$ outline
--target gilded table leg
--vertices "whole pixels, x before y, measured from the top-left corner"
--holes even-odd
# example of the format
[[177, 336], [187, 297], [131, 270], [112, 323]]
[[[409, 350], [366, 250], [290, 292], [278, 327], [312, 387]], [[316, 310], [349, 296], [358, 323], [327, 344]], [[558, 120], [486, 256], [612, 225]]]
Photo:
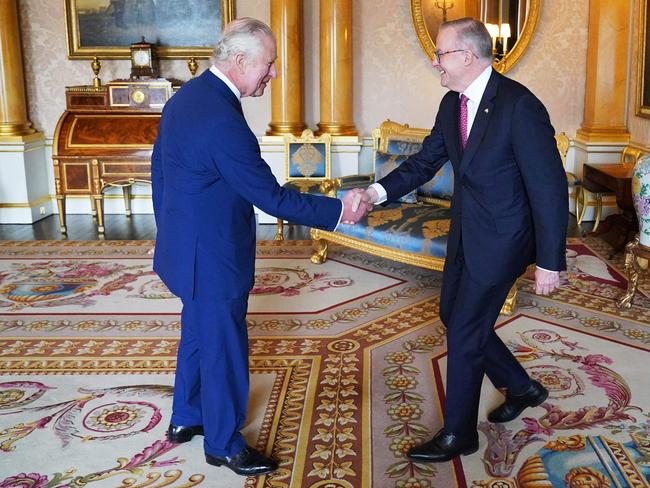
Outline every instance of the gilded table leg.
[[283, 226], [284, 222], [283, 219], [279, 218], [277, 220], [277, 229], [276, 233], [275, 240], [280, 241], [284, 240], [283, 235]]
[[630, 308], [638, 283], [640, 268], [638, 260], [644, 258], [637, 258], [636, 254], [639, 244], [639, 237], [638, 235], [625, 246], [625, 267], [628, 277], [628, 284], [627, 291], [619, 299], [616, 303], [618, 308]]
[[123, 195], [125, 208], [125, 216], [130, 217], [132, 213], [131, 210], [131, 185], [124, 185], [122, 188]]
[[315, 264], [321, 264], [327, 260], [328, 242], [324, 239], [313, 239], [313, 246], [315, 250], [314, 254], [311, 257], [311, 261]]
[[[585, 187], [580, 186], [577, 193], [576, 198], [576, 212], [577, 222], [579, 226], [583, 221], [587, 206], [586, 202], [587, 200]], [[577, 208], [580, 207], [580, 210]]]
[[509, 292], [503, 305], [501, 309], [501, 314], [508, 315], [512, 315], [516, 306], [517, 298], [516, 300], [517, 294], [517, 283], [515, 282]]
[[94, 198], [96, 217], [97, 215], [98, 233], [103, 235], [105, 230], [104, 225], [104, 221], [103, 200], [103, 196], [101, 193], [97, 195], [93, 195], [93, 200]]
[[596, 202], [596, 212], [594, 225], [591, 232], [595, 232], [599, 225], [602, 214], [602, 195], [601, 193], [597, 193], [595, 194]]
[[60, 232], [63, 234], [67, 234], [66, 219], [65, 208], [66, 210], [65, 200], [65, 196], [57, 194], [56, 196], [57, 202], [58, 211], [59, 215], [58, 214], [60, 225]]

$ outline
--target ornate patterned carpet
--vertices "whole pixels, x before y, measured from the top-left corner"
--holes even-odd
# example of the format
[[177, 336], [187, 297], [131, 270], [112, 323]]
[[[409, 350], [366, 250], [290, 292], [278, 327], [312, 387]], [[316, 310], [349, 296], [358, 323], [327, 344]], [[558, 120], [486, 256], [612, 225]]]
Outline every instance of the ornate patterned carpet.
[[[309, 242], [259, 243], [256, 283], [249, 305], [251, 397], [247, 441], [277, 458], [282, 467], [271, 476], [245, 479], [204, 463], [201, 437], [177, 447], [164, 440], [170, 412], [176, 346], [178, 342], [180, 302], [165, 289], [151, 270], [150, 242], [120, 241], [69, 242], [0, 242], [0, 487], [210, 487], [416, 488], [437, 487], [650, 487], [650, 305], [648, 276], [640, 278], [640, 288], [631, 310], [619, 312], [613, 304], [626, 285], [620, 256], [608, 263], [603, 258], [608, 252], [598, 240], [573, 240], [568, 243], [569, 268], [561, 289], [548, 298], [534, 296], [529, 277], [522, 279], [518, 311], [501, 321], [497, 329], [533, 376], [550, 388], [549, 401], [504, 426], [480, 422], [480, 451], [449, 464], [430, 465], [409, 462], [403, 454], [411, 445], [431, 436], [440, 427], [445, 373], [445, 335], [438, 318], [439, 274], [339, 248], [324, 266], [311, 264]], [[502, 399], [486, 382], [482, 399], [481, 418]]]

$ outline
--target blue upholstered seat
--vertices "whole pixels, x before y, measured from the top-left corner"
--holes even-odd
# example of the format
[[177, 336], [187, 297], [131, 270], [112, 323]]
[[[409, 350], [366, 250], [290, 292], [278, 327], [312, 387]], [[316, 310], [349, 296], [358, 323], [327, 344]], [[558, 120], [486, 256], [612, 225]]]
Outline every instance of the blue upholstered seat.
[[341, 224], [337, 229], [337, 233], [401, 251], [444, 259], [446, 255], [446, 245], [450, 222], [450, 209], [435, 205], [394, 202], [375, 209], [355, 225]]

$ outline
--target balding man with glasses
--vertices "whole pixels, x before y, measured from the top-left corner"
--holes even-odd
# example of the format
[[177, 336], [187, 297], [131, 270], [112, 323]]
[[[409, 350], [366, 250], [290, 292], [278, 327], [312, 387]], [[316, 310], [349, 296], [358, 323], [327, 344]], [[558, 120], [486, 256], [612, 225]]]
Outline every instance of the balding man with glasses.
[[492, 40], [484, 24], [470, 17], [442, 23], [436, 41], [437, 49], [433, 66], [440, 74], [442, 85], [450, 90], [441, 101], [434, 125], [420, 152], [410, 157], [392, 172], [358, 195], [364, 204], [392, 201], [430, 180], [447, 161], [451, 160], [455, 179], [451, 210], [451, 219], [440, 301], [440, 316], [447, 329], [448, 352], [444, 426], [431, 440], [410, 450], [407, 457], [420, 462], [444, 462], [462, 454], [471, 454], [479, 449], [477, 426], [480, 390], [484, 374], [498, 388], [506, 391], [505, 402], [487, 415], [490, 422], [508, 422], [519, 416], [526, 408], [540, 405], [548, 397], [548, 390], [529, 375], [494, 331], [494, 325], [510, 288], [531, 263], [537, 263], [535, 275], [536, 292], [546, 295], [559, 285], [559, 271], [565, 270], [565, 244], [568, 213], [568, 197], [566, 177], [554, 138], [554, 131], [545, 107], [526, 87], [492, 70]]

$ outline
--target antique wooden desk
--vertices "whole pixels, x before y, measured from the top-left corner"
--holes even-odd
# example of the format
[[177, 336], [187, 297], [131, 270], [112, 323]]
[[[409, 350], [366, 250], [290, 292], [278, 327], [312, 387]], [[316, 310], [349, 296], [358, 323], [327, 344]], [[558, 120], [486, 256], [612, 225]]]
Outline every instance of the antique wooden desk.
[[619, 252], [638, 230], [638, 222], [634, 211], [631, 182], [634, 165], [627, 165], [619, 163], [613, 164], [601, 164], [597, 165], [585, 164], [583, 168], [583, 187], [593, 193], [615, 193], [618, 207], [622, 210], [622, 214], [610, 215], [595, 234], [600, 236], [614, 247], [614, 253]]
[[123, 191], [126, 215], [130, 216], [131, 186], [135, 183], [150, 183], [150, 159], [163, 105], [173, 92], [171, 82], [162, 79], [143, 82], [118, 81], [96, 88], [90, 86], [68, 87], [66, 91], [67, 110], [62, 114], [56, 127], [53, 142], [53, 159], [56, 194], [61, 232], [66, 234], [66, 195], [85, 195], [90, 198], [99, 233], [104, 234], [103, 191], [109, 187], [121, 187]]

